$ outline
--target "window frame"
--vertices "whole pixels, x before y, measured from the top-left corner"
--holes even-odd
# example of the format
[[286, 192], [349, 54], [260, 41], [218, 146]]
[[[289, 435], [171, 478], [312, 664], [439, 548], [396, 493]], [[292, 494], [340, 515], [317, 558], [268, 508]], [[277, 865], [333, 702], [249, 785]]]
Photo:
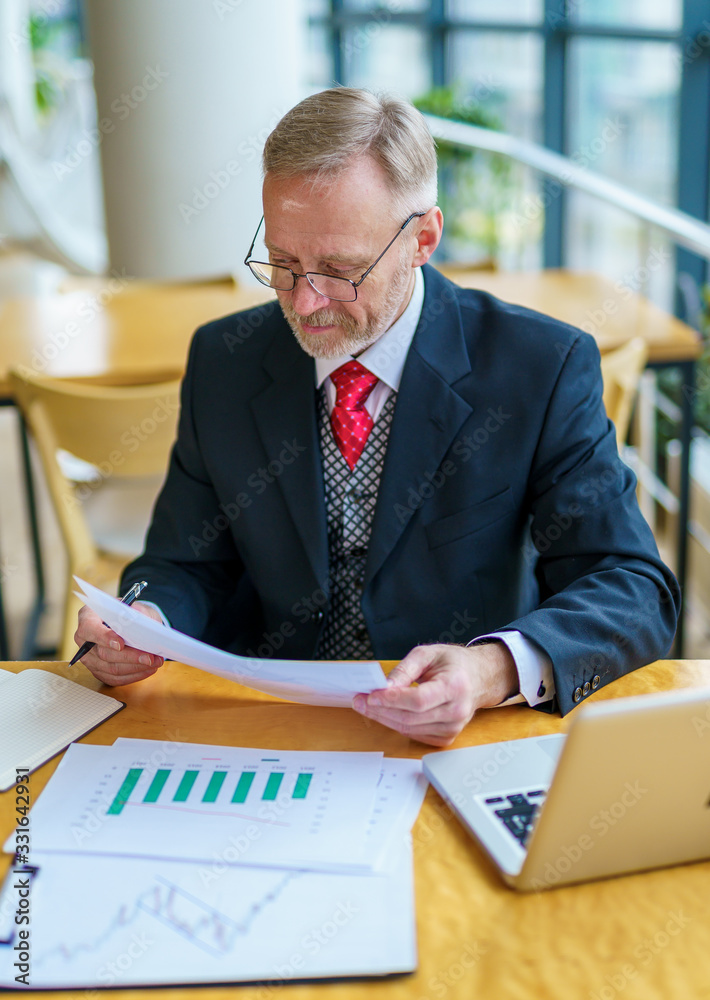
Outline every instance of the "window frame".
[[[573, 40], [579, 38], [600, 38], [642, 42], [657, 41], [673, 43], [679, 47], [682, 59], [679, 104], [676, 207], [703, 221], [709, 221], [710, 197], [710, 46], [695, 41], [708, 33], [707, 0], [682, 0], [682, 22], [677, 30], [598, 24], [578, 23], [571, 18], [572, 6], [567, 0], [543, 0], [543, 18], [539, 23], [500, 22], [448, 16], [445, 0], [429, 0], [428, 8], [420, 12], [389, 10], [386, 3], [375, 4], [367, 11], [348, 10], [343, 0], [330, 0], [330, 12], [325, 16], [310, 17], [310, 23], [325, 29], [329, 33], [334, 83], [345, 85], [344, 39], [348, 28], [363, 27], [375, 17], [386, 18], [388, 24], [415, 26], [427, 36], [431, 86], [448, 86], [447, 48], [453, 33], [465, 31], [538, 34], [543, 44], [542, 142], [548, 149], [569, 154], [566, 124], [569, 50]], [[561, 197], [553, 199], [546, 209], [543, 239], [543, 263], [545, 267], [563, 267], [565, 263], [564, 235], [565, 231], [566, 191]], [[675, 267], [677, 275], [686, 271], [701, 285], [708, 279], [708, 262], [690, 251], [677, 247]], [[692, 56], [694, 43], [700, 46], [700, 54]], [[676, 300], [676, 312], [683, 312], [679, 296]]]

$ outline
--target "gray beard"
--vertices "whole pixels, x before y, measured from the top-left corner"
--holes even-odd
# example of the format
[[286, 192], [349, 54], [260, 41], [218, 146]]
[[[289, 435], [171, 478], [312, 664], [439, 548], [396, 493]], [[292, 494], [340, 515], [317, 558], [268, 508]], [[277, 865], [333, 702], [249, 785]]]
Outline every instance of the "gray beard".
[[[305, 317], [300, 317], [289, 302], [280, 304], [283, 313], [299, 345], [310, 357], [329, 360], [348, 355], [356, 356], [374, 343], [392, 324], [400, 308], [411, 270], [403, 266], [395, 275], [386, 295], [380, 315], [366, 326], [359, 324], [347, 314], [336, 313], [326, 309], [317, 311]], [[318, 336], [310, 336], [304, 333], [300, 326], [301, 321], [307, 325], [322, 326], [336, 324], [343, 329], [337, 333]]]

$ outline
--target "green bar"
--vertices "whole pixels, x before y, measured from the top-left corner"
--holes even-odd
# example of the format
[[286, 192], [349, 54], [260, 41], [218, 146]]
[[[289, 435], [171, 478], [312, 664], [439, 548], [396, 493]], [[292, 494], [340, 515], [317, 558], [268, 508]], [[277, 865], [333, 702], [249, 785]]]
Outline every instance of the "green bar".
[[173, 801], [178, 802], [182, 802], [186, 801], [191, 791], [199, 772], [196, 770], [189, 770], [184, 773], [177, 790], [173, 797]]
[[306, 798], [307, 793], [312, 777], [312, 773], [300, 773], [297, 778], [292, 797], [295, 799], [302, 799]]
[[261, 799], [265, 800], [275, 800], [279, 790], [284, 775], [283, 772], [272, 772], [268, 777], [265, 789]]
[[212, 775], [202, 799], [203, 802], [211, 803], [216, 801], [218, 795], [227, 773], [226, 771], [215, 771]]
[[142, 768], [130, 769], [117, 794], [107, 812], [107, 815], [119, 815], [130, 796], [142, 773]]
[[252, 771], [244, 771], [240, 776], [234, 793], [231, 801], [234, 803], [244, 803], [253, 782], [256, 772]]
[[142, 802], [156, 802], [167, 780], [171, 773], [169, 769], [158, 769]]

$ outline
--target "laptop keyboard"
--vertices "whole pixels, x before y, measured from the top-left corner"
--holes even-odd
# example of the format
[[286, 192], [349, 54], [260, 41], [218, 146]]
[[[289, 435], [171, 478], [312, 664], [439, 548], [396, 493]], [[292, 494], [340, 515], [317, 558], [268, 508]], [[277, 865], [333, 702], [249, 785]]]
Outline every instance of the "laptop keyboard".
[[521, 846], [525, 846], [532, 829], [537, 814], [546, 794], [546, 790], [538, 788], [532, 790], [504, 795], [490, 796], [484, 799], [485, 804]]

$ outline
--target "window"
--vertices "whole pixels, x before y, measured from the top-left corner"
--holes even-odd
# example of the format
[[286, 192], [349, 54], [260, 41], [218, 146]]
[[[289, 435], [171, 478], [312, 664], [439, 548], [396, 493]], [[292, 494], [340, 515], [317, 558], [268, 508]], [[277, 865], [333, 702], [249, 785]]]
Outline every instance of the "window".
[[[318, 52], [329, 51], [329, 60], [318, 59], [319, 77], [311, 82], [324, 87], [336, 83], [396, 91], [414, 99], [434, 86], [452, 86], [462, 101], [476, 104], [511, 134], [548, 145], [659, 204], [674, 206], [706, 219], [710, 192], [708, 155], [710, 123], [710, 14], [698, 0], [498, 0], [309, 0], [312, 36], [320, 38]], [[677, 269], [689, 271], [699, 283], [705, 278], [705, 262], [686, 251], [674, 252], [672, 242], [621, 210], [572, 189], [553, 199], [545, 197], [544, 179], [533, 172], [514, 169], [515, 191], [498, 227], [504, 234], [499, 251], [505, 266], [565, 266], [598, 271], [615, 280], [629, 281], [667, 308], [673, 307]], [[526, 212], [526, 205], [548, 201], [545, 215]], [[446, 250], [452, 257], [464, 254], [459, 241], [451, 241]]]

